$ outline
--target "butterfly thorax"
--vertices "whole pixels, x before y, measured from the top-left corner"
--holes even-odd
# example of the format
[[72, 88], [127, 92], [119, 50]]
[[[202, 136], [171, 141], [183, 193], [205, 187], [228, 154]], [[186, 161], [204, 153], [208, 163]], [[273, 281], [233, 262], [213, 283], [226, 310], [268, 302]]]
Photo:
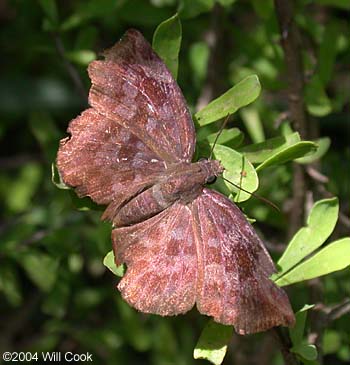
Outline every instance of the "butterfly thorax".
[[182, 163], [170, 165], [169, 167], [154, 185], [141, 192], [123, 205], [113, 220], [113, 225], [119, 227], [139, 223], [157, 214], [170, 206], [176, 202], [183, 204], [189, 204], [202, 192], [204, 185], [214, 177], [219, 175], [224, 170], [219, 162], [214, 160], [202, 160], [195, 163]]

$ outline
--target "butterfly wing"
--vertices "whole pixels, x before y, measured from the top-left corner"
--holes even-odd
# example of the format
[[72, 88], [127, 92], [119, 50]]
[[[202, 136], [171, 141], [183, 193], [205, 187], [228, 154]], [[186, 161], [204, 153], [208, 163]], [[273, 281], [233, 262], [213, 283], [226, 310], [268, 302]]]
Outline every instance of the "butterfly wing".
[[197, 308], [201, 313], [214, 317], [214, 320], [222, 324], [233, 325], [238, 333], [245, 334], [263, 331], [275, 326], [283, 325], [287, 326], [294, 323], [294, 316], [286, 293], [274, 284], [268, 277], [275, 271], [273, 263], [263, 244], [240, 210], [228, 199], [219, 193], [205, 188], [202, 193], [192, 204], [193, 218], [196, 224], [196, 239], [199, 243], [198, 248]]
[[139, 139], [128, 130], [91, 108], [84, 112], [70, 123], [68, 130], [71, 136], [61, 141], [57, 157], [57, 166], [63, 180], [66, 184], [75, 188], [79, 196], [89, 196], [98, 204], [111, 205], [107, 209], [104, 217], [112, 220], [115, 209], [124, 201], [155, 181], [159, 175], [165, 170], [165, 163]]
[[179, 88], [164, 64], [139, 32], [130, 29], [119, 43], [105, 52], [105, 61], [93, 61], [88, 68], [92, 83], [89, 100], [93, 108], [87, 110], [71, 122], [68, 131], [72, 136], [61, 141], [57, 159], [57, 166], [63, 180], [67, 185], [75, 187], [79, 196], [90, 196], [96, 203], [109, 205], [102, 218], [112, 220], [120, 205], [157, 181], [170, 163], [191, 160], [195, 144], [194, 127], [184, 99]]
[[118, 287], [123, 297], [130, 305], [143, 312], [164, 315], [174, 315], [186, 312], [194, 306], [196, 294], [197, 260], [196, 249], [190, 209], [184, 205], [177, 203], [157, 215], [141, 223], [126, 227], [117, 228], [112, 231], [113, 250], [118, 265], [125, 261], [127, 270]]
[[120, 42], [110, 49], [104, 52], [105, 60], [94, 61], [89, 66], [89, 74], [92, 81], [89, 98], [90, 104], [103, 115], [115, 121], [131, 131], [136, 136], [140, 139], [153, 151], [164, 160], [168, 162], [191, 161], [195, 145], [195, 135], [194, 126], [183, 96], [176, 82], [162, 60], [156, 54], [140, 32], [133, 30], [128, 30]]

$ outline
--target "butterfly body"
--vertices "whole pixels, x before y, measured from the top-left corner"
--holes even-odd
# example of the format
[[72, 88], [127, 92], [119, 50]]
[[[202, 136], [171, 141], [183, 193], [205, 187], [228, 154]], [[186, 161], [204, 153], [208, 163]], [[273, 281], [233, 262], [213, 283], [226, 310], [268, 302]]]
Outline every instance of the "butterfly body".
[[143, 312], [164, 315], [174, 315], [186, 312], [196, 305], [200, 313], [213, 317], [215, 321], [235, 326], [237, 332], [243, 334], [258, 332], [280, 325], [292, 325], [295, 319], [287, 295], [269, 279], [275, 267], [263, 243], [237, 206], [223, 195], [204, 186], [224, 170], [218, 161], [205, 160], [192, 163], [195, 146], [195, 132], [192, 120], [181, 91], [165, 65], [138, 30], [129, 30], [121, 41], [104, 53], [105, 60], [93, 61], [88, 68], [92, 84], [89, 97], [91, 107], [71, 122], [68, 129], [71, 137], [61, 140], [57, 158], [57, 167], [64, 182], [75, 189], [79, 196], [88, 196], [97, 203], [107, 206], [102, 218], [113, 222], [112, 241], [116, 264], [126, 263], [127, 270], [117, 287], [128, 304]]
[[218, 176], [223, 170], [219, 162], [214, 160], [203, 160], [196, 163], [182, 163], [171, 166], [162, 174], [154, 185], [141, 192], [123, 205], [117, 213], [113, 221], [114, 227], [120, 227], [141, 222], [153, 216], [167, 208], [171, 205], [178, 201], [185, 205], [194, 200], [201, 192], [208, 179]]

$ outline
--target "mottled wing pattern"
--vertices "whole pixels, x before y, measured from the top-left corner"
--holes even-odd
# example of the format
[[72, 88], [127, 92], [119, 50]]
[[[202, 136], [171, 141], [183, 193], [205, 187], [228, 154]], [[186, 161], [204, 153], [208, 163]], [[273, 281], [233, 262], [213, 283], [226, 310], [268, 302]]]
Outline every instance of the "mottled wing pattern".
[[269, 276], [275, 271], [273, 263], [263, 244], [239, 209], [228, 199], [222, 195], [212, 190], [204, 189], [202, 194], [192, 203], [193, 216], [196, 228], [196, 238], [198, 242], [198, 261], [197, 308], [201, 313], [214, 317], [215, 321], [229, 325], [233, 325], [238, 333], [245, 334], [263, 331], [275, 326], [284, 325], [291, 325], [294, 321], [294, 316], [289, 303], [287, 295], [270, 280]]
[[106, 212], [104, 217], [112, 220], [115, 210], [121, 203], [141, 190], [154, 182], [165, 169], [165, 163], [139, 139], [128, 130], [112, 120], [102, 115], [93, 109], [88, 109], [70, 123], [68, 130], [71, 136], [61, 141], [57, 157], [57, 166], [63, 180], [66, 184], [75, 188], [79, 196], [89, 196], [98, 204], [110, 205]]
[[191, 161], [195, 145], [195, 135], [194, 126], [183, 96], [176, 82], [163, 62], [155, 53], [140, 32], [130, 29], [124, 36], [122, 40], [110, 49], [104, 52], [105, 60], [101, 60], [90, 63], [88, 71], [93, 84], [90, 90], [89, 101], [94, 108], [104, 115], [130, 130], [152, 150], [166, 162]]
[[[243, 334], [262, 331], [274, 326], [293, 324], [294, 317], [286, 294], [268, 279], [274, 271], [274, 266], [263, 244], [238, 208], [224, 196], [211, 190], [205, 189], [194, 201], [186, 205], [179, 201], [155, 216], [135, 225], [117, 228], [112, 231], [113, 247], [117, 264], [125, 262], [128, 268], [118, 287], [126, 301], [140, 311], [163, 315], [172, 315], [187, 312], [196, 303], [200, 312], [213, 317], [216, 322], [234, 325], [237, 331]], [[121, 205], [147, 188], [160, 181], [169, 164], [183, 161], [190, 162], [194, 151], [195, 139], [194, 127], [182, 93], [167, 68], [140, 33], [130, 29], [121, 41], [104, 53], [105, 60], [92, 62], [89, 66], [89, 74], [92, 81], [89, 100], [92, 107], [71, 122], [68, 131], [71, 136], [61, 141], [57, 159], [57, 165], [63, 181], [76, 189], [79, 196], [90, 196], [97, 204], [109, 205], [103, 217], [112, 220]]]
[[123, 262], [127, 264], [127, 270], [118, 287], [123, 297], [130, 305], [143, 312], [164, 315], [174, 315], [186, 312], [194, 306], [196, 293], [197, 257], [190, 208], [184, 205], [177, 203], [157, 215], [141, 223], [127, 227], [117, 228], [112, 231], [113, 247], [117, 265]]

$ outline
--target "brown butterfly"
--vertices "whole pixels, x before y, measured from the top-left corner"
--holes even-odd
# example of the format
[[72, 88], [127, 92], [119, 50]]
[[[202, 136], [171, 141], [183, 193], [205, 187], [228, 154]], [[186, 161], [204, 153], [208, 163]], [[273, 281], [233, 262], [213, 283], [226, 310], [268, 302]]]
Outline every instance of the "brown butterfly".
[[204, 186], [224, 171], [219, 161], [205, 160], [191, 163], [195, 146], [195, 129], [184, 98], [176, 82], [165, 65], [138, 31], [130, 29], [119, 43], [103, 53], [106, 59], [91, 62], [88, 69], [92, 84], [89, 96], [90, 107], [70, 123], [68, 131], [71, 136], [61, 141], [57, 158], [57, 166], [64, 183], [75, 188], [79, 197], [88, 196], [97, 203], [107, 206], [102, 218], [113, 222], [112, 238], [116, 264], [126, 263], [127, 270], [118, 287], [123, 297], [130, 305], [143, 312], [164, 315], [175, 315], [189, 311], [195, 303], [200, 313], [213, 317], [216, 322], [234, 326], [238, 333], [245, 334], [263, 331], [278, 325], [293, 325], [294, 317], [287, 295], [268, 278], [276, 269], [264, 245], [239, 209], [228, 198]]

